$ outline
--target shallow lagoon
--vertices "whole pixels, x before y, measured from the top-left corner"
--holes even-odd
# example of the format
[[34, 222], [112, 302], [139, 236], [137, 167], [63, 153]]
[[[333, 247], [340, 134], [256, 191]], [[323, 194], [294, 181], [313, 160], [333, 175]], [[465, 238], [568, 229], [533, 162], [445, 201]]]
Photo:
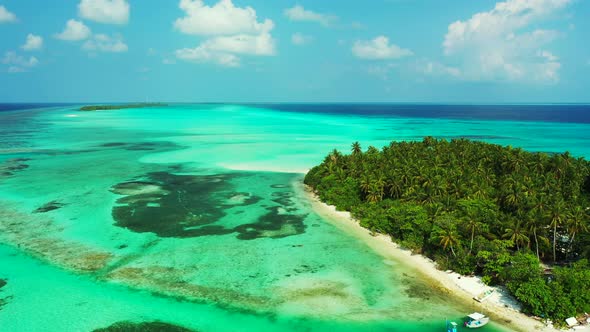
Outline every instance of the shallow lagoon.
[[379, 147], [393, 140], [414, 140], [426, 135], [451, 138], [463, 136], [540, 151], [561, 151], [567, 148], [576, 156], [587, 156], [588, 124], [348, 116], [287, 112], [228, 105], [178, 105], [162, 108], [78, 113], [74, 107], [39, 111], [2, 112], [0, 140], [0, 240], [8, 245], [0, 246], [3, 267], [0, 277], [9, 281], [0, 294], [7, 301], [0, 311], [0, 325], [11, 331], [83, 331], [106, 327], [119, 321], [163, 321], [201, 331], [318, 330], [391, 330], [440, 331], [447, 317], [459, 318], [470, 308], [435, 289], [402, 262], [385, 260], [351, 235], [346, 234], [315, 214], [300, 187], [301, 172], [320, 162], [332, 148], [347, 150], [353, 140]]

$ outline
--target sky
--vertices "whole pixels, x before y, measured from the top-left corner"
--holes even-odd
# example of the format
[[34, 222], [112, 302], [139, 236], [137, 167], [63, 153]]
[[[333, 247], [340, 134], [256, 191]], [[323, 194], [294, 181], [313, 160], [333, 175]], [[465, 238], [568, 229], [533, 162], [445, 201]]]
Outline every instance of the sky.
[[410, 102], [435, 103], [590, 103], [590, 2], [585, 0], [447, 0], [271, 0], [0, 0], [0, 102], [295, 102]]

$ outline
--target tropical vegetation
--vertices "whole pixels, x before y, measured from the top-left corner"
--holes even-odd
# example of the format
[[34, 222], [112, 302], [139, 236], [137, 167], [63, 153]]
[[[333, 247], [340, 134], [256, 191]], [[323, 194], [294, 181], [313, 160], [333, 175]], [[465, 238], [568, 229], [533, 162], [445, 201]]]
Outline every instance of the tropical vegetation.
[[515, 148], [462, 139], [444, 140], [427, 137], [421, 142], [393, 142], [380, 150], [372, 146], [364, 152], [358, 142], [353, 143], [350, 155], [333, 150], [319, 166], [312, 168], [305, 177], [305, 183], [315, 191], [322, 201], [348, 211], [365, 227], [372, 231], [390, 235], [394, 241], [414, 251], [435, 259], [441, 269], [452, 269], [463, 274], [478, 274], [490, 285], [504, 285], [522, 304], [527, 313], [560, 322], [567, 317], [590, 311], [590, 268], [587, 260], [590, 256], [590, 163], [582, 158], [576, 158], [568, 153], [534, 153]]
[[88, 111], [109, 110], [125, 109], [134, 108], [160, 107], [166, 106], [166, 104], [158, 103], [135, 103], [133, 104], [124, 104], [102, 105], [90, 105], [84, 106], [79, 109], [81, 111]]

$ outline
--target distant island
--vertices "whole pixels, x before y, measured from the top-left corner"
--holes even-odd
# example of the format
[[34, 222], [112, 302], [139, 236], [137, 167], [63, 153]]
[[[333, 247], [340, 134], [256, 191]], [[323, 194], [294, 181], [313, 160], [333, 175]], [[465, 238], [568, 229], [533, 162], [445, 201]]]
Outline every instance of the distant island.
[[346, 155], [334, 149], [319, 166], [312, 168], [303, 181], [326, 203], [347, 211], [366, 229], [391, 236], [392, 240], [405, 247], [434, 259], [441, 270], [451, 269], [464, 275], [479, 275], [487, 285], [503, 285], [523, 306], [523, 312], [545, 319], [552, 319], [555, 325], [562, 325], [567, 317], [578, 316], [590, 311], [590, 185], [590, 163], [582, 158], [574, 158], [569, 153], [555, 154], [525, 152], [521, 149], [461, 139], [448, 141], [427, 137], [421, 142], [394, 142], [380, 150], [371, 146], [364, 153], [358, 141], [352, 145], [352, 154]]
[[167, 104], [161, 103], [136, 103], [134, 104], [125, 104], [103, 105], [90, 105], [84, 106], [79, 109], [81, 111], [89, 111], [110, 110], [137, 108], [160, 107], [167, 106]]

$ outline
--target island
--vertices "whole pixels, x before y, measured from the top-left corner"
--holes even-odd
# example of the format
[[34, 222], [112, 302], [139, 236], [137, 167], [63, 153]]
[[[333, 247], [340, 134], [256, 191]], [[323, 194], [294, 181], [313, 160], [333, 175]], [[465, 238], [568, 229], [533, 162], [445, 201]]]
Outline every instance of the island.
[[463, 139], [444, 140], [427, 137], [420, 142], [392, 142], [380, 150], [371, 146], [364, 152], [358, 142], [353, 143], [351, 154], [344, 154], [336, 150], [328, 154], [320, 165], [313, 167], [305, 176], [304, 183], [311, 188], [322, 202], [335, 206], [337, 210], [350, 212], [352, 217], [371, 232], [385, 234], [401, 246], [433, 259], [440, 270], [452, 270], [463, 275], [479, 275], [484, 283], [503, 287], [521, 303], [523, 312], [552, 322], [557, 326], [563, 325], [568, 317], [585, 318], [585, 313], [590, 311], [590, 196], [590, 162], [566, 153], [529, 152], [516, 148]]
[[111, 110], [123, 109], [138, 108], [161, 107], [167, 106], [167, 104], [161, 103], [134, 103], [132, 104], [123, 104], [101, 105], [88, 105], [84, 106], [79, 109], [81, 111], [90, 111]]

